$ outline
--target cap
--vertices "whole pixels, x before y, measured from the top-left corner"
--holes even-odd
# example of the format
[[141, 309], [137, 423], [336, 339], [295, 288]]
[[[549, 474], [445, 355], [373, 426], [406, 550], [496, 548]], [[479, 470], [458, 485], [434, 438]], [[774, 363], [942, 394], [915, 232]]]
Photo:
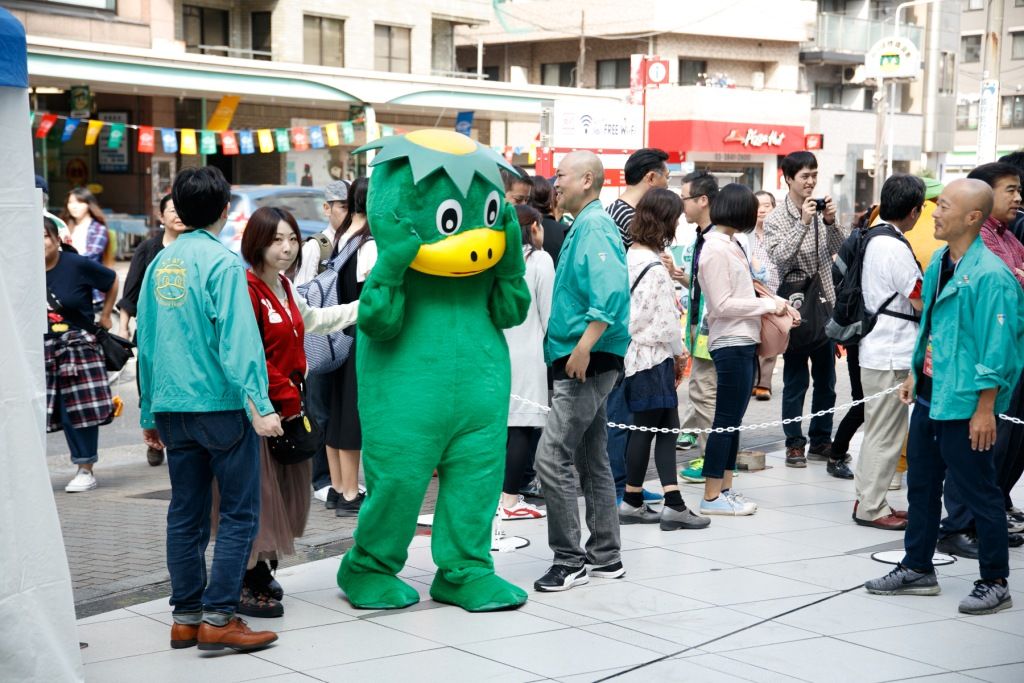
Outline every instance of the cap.
[[343, 180], [329, 182], [325, 188], [325, 201], [329, 202], [336, 201], [346, 201], [348, 197], [348, 192], [349, 186], [347, 182]]
[[924, 181], [926, 190], [925, 193], [925, 199], [934, 199], [938, 197], [944, 188], [944, 185], [939, 181], [933, 178], [925, 177], [921, 179]]
[[49, 195], [49, 190], [47, 180], [42, 176], [37, 174], [35, 177], [35, 188], [40, 189], [45, 193]]

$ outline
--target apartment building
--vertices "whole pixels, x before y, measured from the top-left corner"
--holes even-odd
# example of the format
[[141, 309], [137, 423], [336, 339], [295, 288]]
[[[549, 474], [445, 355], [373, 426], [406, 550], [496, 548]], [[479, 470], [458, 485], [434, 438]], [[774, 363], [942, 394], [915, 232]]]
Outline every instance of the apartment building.
[[380, 0], [376, 2], [293, 0], [6, 0], [2, 3], [27, 27], [32, 106], [37, 112], [172, 129], [206, 129], [223, 95], [236, 95], [241, 99], [229, 122], [231, 130], [291, 129], [337, 122], [345, 124], [341, 144], [282, 152], [225, 155], [221, 145], [191, 154], [163, 149], [158, 135], [153, 153], [137, 153], [135, 133], [130, 129], [124, 144], [112, 150], [102, 135], [98, 144], [86, 146], [83, 130], [62, 141], [62, 123], [36, 142], [37, 170], [47, 177], [56, 204], [68, 189], [78, 185], [100, 186], [102, 205], [117, 212], [147, 216], [179, 167], [204, 163], [217, 165], [233, 183], [316, 184], [365, 172], [365, 158], [351, 155], [353, 149], [378, 135], [436, 126], [453, 127], [459, 112], [473, 112], [472, 137], [501, 149], [529, 146], [537, 138], [543, 109], [556, 97], [579, 102], [612, 102], [607, 93], [494, 82], [456, 73], [455, 28], [488, 23], [494, 14], [487, 0]]

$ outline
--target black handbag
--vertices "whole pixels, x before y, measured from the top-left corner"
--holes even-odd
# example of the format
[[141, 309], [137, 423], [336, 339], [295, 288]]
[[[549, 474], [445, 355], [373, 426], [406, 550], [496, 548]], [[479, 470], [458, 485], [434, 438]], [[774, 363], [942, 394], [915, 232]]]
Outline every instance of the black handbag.
[[825, 328], [832, 315], [832, 306], [825, 294], [820, 275], [820, 247], [817, 215], [815, 216], [813, 226], [815, 234], [815, 257], [817, 261], [817, 270], [809, 276], [804, 270], [797, 268], [790, 270], [783, 277], [777, 294], [786, 299], [800, 314], [801, 324], [790, 331], [790, 338], [787, 351], [807, 352], [816, 348], [828, 340]]
[[48, 287], [47, 294], [49, 303], [54, 312], [60, 315], [66, 320], [88, 333], [92, 334], [96, 337], [98, 346], [104, 358], [106, 369], [111, 372], [121, 371], [134, 354], [132, 350], [136, 345], [131, 341], [109, 332], [82, 316], [80, 312], [65, 308]]
[[300, 463], [313, 457], [324, 444], [325, 436], [323, 428], [306, 411], [306, 385], [301, 373], [294, 372], [290, 378], [299, 391], [300, 397], [300, 415], [282, 422], [283, 435], [278, 437], [267, 437], [267, 446], [272, 457], [282, 465], [290, 465]]

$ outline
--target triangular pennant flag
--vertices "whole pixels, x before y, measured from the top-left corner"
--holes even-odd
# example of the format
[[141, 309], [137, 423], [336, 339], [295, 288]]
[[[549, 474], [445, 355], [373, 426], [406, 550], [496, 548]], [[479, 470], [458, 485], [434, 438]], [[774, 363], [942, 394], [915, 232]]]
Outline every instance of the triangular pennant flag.
[[164, 153], [172, 154], [178, 152], [178, 143], [175, 129], [171, 128], [161, 128], [161, 141]]
[[331, 147], [338, 146], [340, 142], [339, 138], [338, 123], [332, 123], [324, 126], [323, 129], [326, 139], [327, 145]]
[[343, 140], [345, 144], [353, 144], [355, 140], [354, 133], [354, 128], [352, 123], [348, 121], [341, 123], [342, 134]]
[[306, 127], [293, 127], [291, 130], [291, 141], [293, 149], [297, 151], [303, 151], [309, 149], [309, 139]]
[[255, 149], [252, 130], [245, 130], [238, 133], [239, 150], [241, 154], [251, 154], [255, 153]]
[[217, 152], [217, 148], [215, 132], [210, 130], [200, 130], [200, 152], [205, 155], [216, 154]]
[[118, 149], [125, 143], [126, 126], [122, 123], [112, 123], [107, 145], [107, 149]]
[[221, 132], [221, 139], [222, 153], [227, 156], [238, 155], [239, 151], [238, 142], [234, 131], [229, 130]]
[[275, 145], [279, 152], [288, 152], [290, 149], [289, 137], [288, 130], [284, 128], [274, 129]]
[[181, 130], [181, 154], [186, 155], [196, 155], [198, 152], [197, 147], [196, 132], [194, 129], [186, 128]]
[[268, 129], [261, 129], [257, 131], [259, 147], [261, 153], [269, 153], [274, 151], [274, 142], [272, 132]]
[[61, 142], [68, 142], [81, 122], [80, 119], [68, 117], [65, 121], [64, 127], [61, 138]]
[[54, 114], [44, 114], [41, 119], [35, 135], [36, 138], [45, 138], [52, 129], [56, 122], [58, 117]]
[[325, 145], [322, 130], [320, 126], [314, 126], [309, 128], [309, 138], [310, 146], [314, 149], [322, 149]]
[[140, 153], [152, 154], [155, 150], [155, 139], [153, 126], [139, 126], [138, 131], [137, 151]]
[[103, 121], [97, 120], [89, 120], [85, 142], [86, 146], [90, 146], [95, 144], [103, 125]]

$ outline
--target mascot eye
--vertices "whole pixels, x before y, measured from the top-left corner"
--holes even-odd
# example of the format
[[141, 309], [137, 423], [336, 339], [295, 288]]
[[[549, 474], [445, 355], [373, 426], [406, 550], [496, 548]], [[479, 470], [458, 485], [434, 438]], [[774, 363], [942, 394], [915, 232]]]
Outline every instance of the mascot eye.
[[448, 199], [441, 203], [437, 209], [436, 218], [436, 222], [437, 228], [442, 235], [453, 235], [459, 228], [462, 221], [462, 208], [459, 202], [453, 199]]
[[490, 227], [494, 226], [498, 218], [500, 206], [500, 198], [498, 192], [494, 191], [488, 195], [485, 203], [484, 216], [484, 222], [486, 226]]

